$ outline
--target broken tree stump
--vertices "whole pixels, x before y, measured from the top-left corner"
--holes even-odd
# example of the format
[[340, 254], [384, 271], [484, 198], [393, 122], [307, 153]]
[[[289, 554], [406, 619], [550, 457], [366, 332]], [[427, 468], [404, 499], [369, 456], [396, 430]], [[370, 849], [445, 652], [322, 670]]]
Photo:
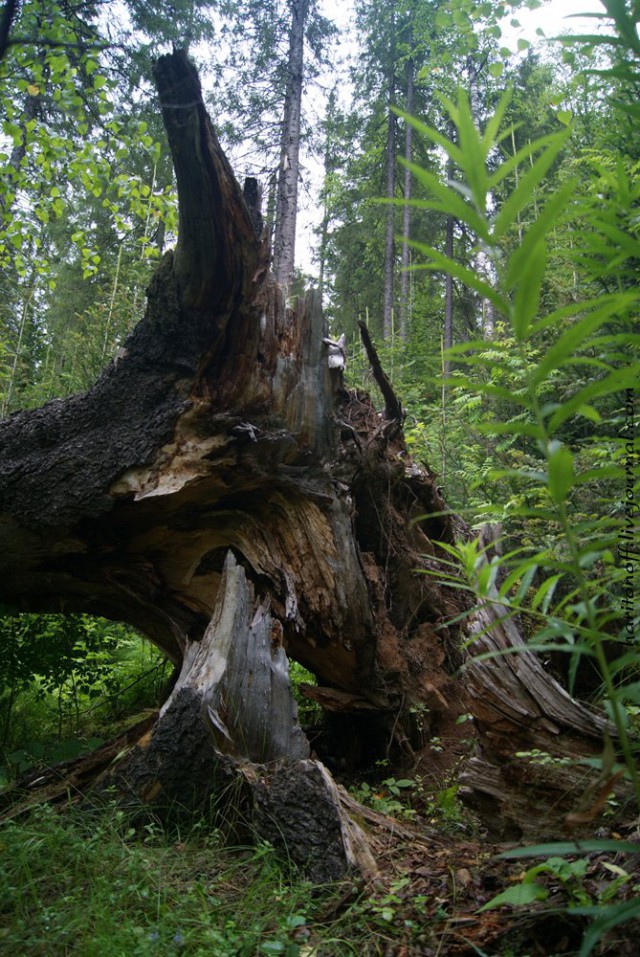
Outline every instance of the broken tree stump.
[[522, 829], [550, 792], [521, 774], [505, 776], [514, 752], [522, 746], [570, 742], [573, 754], [597, 754], [602, 726], [522, 655], [496, 658], [461, 671], [470, 634], [481, 648], [481, 633], [502, 647], [518, 639], [488, 605], [469, 618], [469, 594], [443, 586], [436, 576], [441, 547], [468, 533], [462, 520], [448, 510], [432, 473], [411, 461], [403, 441], [400, 402], [387, 390], [383, 421], [366, 394], [346, 390], [317, 294], [312, 291], [291, 306], [269, 272], [269, 252], [259, 232], [254, 188], [238, 186], [206, 113], [196, 71], [182, 51], [159, 59], [154, 74], [177, 179], [180, 210], [178, 246], [163, 257], [149, 288], [147, 313], [89, 392], [14, 415], [0, 425], [0, 600], [19, 610], [90, 613], [128, 622], [143, 632], [181, 668], [179, 682], [153, 725], [107, 768], [98, 762], [100, 786], [114, 785], [124, 801], [203, 807], [236, 779], [248, 786], [256, 826], [275, 841], [280, 834], [294, 857], [319, 876], [323, 857], [331, 874], [355, 865], [365, 872], [373, 865], [325, 769], [309, 757], [290, 696], [284, 654], [315, 674], [318, 687], [310, 692], [332, 717], [336, 741], [350, 742], [341, 760], [366, 770], [382, 759], [413, 767], [435, 737], [466, 710], [474, 715], [479, 758], [498, 768], [497, 777], [470, 770], [463, 781], [487, 813]]

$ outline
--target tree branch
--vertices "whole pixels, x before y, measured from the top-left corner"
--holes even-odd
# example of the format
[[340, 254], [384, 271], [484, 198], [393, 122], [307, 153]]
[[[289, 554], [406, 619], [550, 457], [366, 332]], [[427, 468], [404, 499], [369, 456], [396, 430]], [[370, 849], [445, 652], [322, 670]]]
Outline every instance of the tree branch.
[[363, 321], [359, 321], [359, 325], [361, 336], [373, 374], [385, 401], [385, 417], [389, 420], [402, 421], [404, 416], [401, 404], [394, 391], [392, 386], [383, 369], [376, 350], [372, 342], [366, 325]]

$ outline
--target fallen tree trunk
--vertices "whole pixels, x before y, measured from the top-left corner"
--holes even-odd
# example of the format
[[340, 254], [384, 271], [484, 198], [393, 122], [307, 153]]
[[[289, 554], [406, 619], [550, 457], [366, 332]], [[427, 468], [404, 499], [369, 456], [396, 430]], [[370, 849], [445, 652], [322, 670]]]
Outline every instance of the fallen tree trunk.
[[[471, 658], [464, 671], [465, 690], [478, 733], [479, 746], [462, 771], [460, 781], [466, 802], [478, 812], [495, 838], [517, 839], [523, 836], [562, 837], [571, 827], [571, 815], [585, 799], [593, 805], [590, 796], [598, 780], [592, 769], [579, 763], [581, 759], [602, 752], [605, 733], [613, 734], [606, 719], [573, 699], [545, 670], [539, 658], [527, 649], [508, 611], [497, 603], [482, 603], [471, 617], [469, 631], [474, 640], [469, 647]], [[595, 814], [583, 822], [588, 824], [599, 815]], [[607, 797], [615, 781], [611, 781]]]
[[[339, 363], [328, 362], [330, 344], [317, 295], [310, 293], [291, 310], [268, 270], [269, 252], [256, 228], [261, 216], [237, 185], [204, 109], [197, 74], [183, 53], [160, 58], [155, 76], [178, 184], [181, 222], [176, 250], [163, 258], [149, 290], [147, 312], [121, 352], [88, 393], [15, 415], [0, 425], [0, 600], [26, 610], [84, 611], [126, 621], [139, 628], [182, 668], [179, 682], [155, 723], [115, 765], [101, 770], [100, 786], [113, 786], [139, 803], [203, 807], [223, 780], [242, 777], [259, 831], [299, 849], [292, 856], [318, 877], [323, 858], [332, 877], [353, 865], [369, 872], [373, 866], [361, 835], [341, 806], [326, 769], [310, 758], [292, 706], [284, 656], [294, 658], [317, 675], [318, 686], [308, 690], [330, 716], [335, 735], [328, 751], [339, 765], [369, 767], [382, 758], [414, 766], [426, 744], [465, 711], [473, 713], [480, 751], [463, 780], [474, 804], [516, 830], [558, 824], [533, 811], [548, 798], [548, 781], [524, 804], [512, 799], [532, 787], [524, 764], [505, 772], [515, 750], [567, 746], [571, 755], [597, 752], [603, 724], [569, 699], [527, 653], [473, 664], [459, 677], [468, 630], [466, 593], [443, 588], [436, 577], [438, 546], [469, 534], [463, 522], [448, 511], [431, 474], [411, 462], [403, 442], [400, 403], [385, 385], [385, 415], [379, 416], [367, 395], [345, 390]], [[477, 647], [520, 641], [489, 604], [470, 617]], [[371, 341], [366, 340], [373, 367], [381, 372]]]

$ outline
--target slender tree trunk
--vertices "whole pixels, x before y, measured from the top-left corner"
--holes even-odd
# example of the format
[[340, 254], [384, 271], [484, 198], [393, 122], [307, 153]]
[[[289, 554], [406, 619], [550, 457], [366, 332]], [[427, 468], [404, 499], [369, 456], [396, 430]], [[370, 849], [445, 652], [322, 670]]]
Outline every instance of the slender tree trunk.
[[[394, 235], [395, 231], [395, 212], [394, 207], [390, 205], [387, 210], [385, 237], [383, 306], [383, 338], [389, 338], [393, 330], [394, 287], [395, 243]], [[386, 197], [392, 199], [395, 195], [395, 146], [396, 116], [389, 109], [387, 131], [386, 164]], [[390, 86], [390, 105], [393, 101], [393, 92]]]
[[[467, 59], [467, 70], [471, 111], [474, 121], [479, 125], [481, 112], [478, 80], [486, 61], [482, 60], [478, 63], [474, 63], [473, 59], [470, 55]], [[476, 327], [470, 331], [472, 336], [476, 334], [478, 324], [483, 337], [489, 338], [493, 335], [494, 323], [494, 307], [490, 300], [483, 299], [481, 305], [481, 313]], [[475, 256], [474, 268], [490, 285], [492, 281], [491, 265], [486, 255], [480, 249]], [[517, 182], [518, 171], [516, 167], [515, 174]]]
[[330, 195], [332, 175], [335, 167], [333, 130], [336, 110], [336, 93], [333, 89], [329, 95], [325, 128], [324, 175], [324, 193], [323, 216], [321, 224], [321, 229], [319, 255], [319, 274], [318, 287], [321, 298], [324, 291], [324, 286], [329, 228], [331, 214], [330, 203]]
[[[445, 282], [445, 309], [444, 332], [444, 346], [445, 350], [450, 348], [453, 344], [453, 280], [450, 274], [447, 274]], [[455, 221], [453, 217], [449, 215], [446, 222], [445, 245], [445, 255], [449, 258], [453, 258], [454, 248], [454, 233]], [[449, 371], [449, 360], [445, 359], [445, 371], [447, 375]]]
[[289, 36], [289, 50], [287, 70], [287, 85], [284, 108], [280, 165], [278, 179], [273, 255], [274, 271], [277, 280], [283, 287], [290, 287], [294, 279], [296, 233], [301, 125], [301, 110], [304, 62], [304, 32], [309, 0], [290, 0], [291, 22]]
[[[409, 326], [411, 309], [410, 296], [410, 248], [409, 243], [411, 227], [411, 209], [409, 203], [411, 198], [412, 172], [407, 168], [404, 175], [403, 238], [401, 254], [400, 303], [400, 334], [403, 339], [407, 338]], [[406, 79], [407, 83], [406, 100], [406, 111], [411, 115], [413, 111], [414, 87], [414, 64], [413, 59], [408, 59], [406, 66]], [[410, 124], [406, 124], [405, 139], [405, 159], [407, 163], [412, 163], [413, 129]]]
[[[445, 279], [445, 306], [443, 340], [443, 346], [446, 351], [453, 345], [453, 277], [447, 272]], [[445, 232], [445, 254], [448, 258], [453, 259], [454, 253], [454, 240], [455, 220], [450, 214], [446, 219]], [[453, 162], [449, 159], [447, 165], [447, 173], [448, 179], [452, 179], [454, 174]], [[443, 372], [446, 378], [450, 372], [450, 360], [446, 357], [443, 364]], [[452, 127], [449, 134], [452, 135]]]
[[[393, 110], [396, 101], [395, 50], [396, 43], [395, 32], [395, 9], [390, 12], [391, 22], [391, 47], [389, 55], [389, 69], [387, 83], [387, 97], [388, 109], [386, 155], [386, 181], [385, 194], [387, 199], [393, 199], [395, 195], [396, 139], [397, 118]], [[394, 236], [395, 230], [395, 211], [393, 206], [389, 204], [387, 211], [385, 237], [383, 305], [383, 338], [391, 337], [393, 329], [395, 244]]]

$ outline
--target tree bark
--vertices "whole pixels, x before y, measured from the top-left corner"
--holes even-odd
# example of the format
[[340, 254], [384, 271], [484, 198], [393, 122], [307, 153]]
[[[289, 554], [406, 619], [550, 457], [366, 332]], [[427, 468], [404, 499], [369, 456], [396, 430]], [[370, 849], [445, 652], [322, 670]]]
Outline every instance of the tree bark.
[[[445, 277], [445, 307], [443, 337], [443, 348], [445, 352], [453, 346], [453, 296], [454, 288], [452, 275], [447, 273]], [[446, 219], [445, 232], [445, 254], [449, 259], [453, 259], [454, 251], [454, 238], [455, 222], [453, 216], [448, 215]], [[454, 174], [454, 168], [452, 160], [448, 158], [447, 165], [447, 178], [452, 181]], [[443, 373], [446, 378], [450, 373], [450, 359], [445, 356], [443, 367]], [[450, 122], [449, 131], [452, 139], [454, 135], [454, 125]]]
[[331, 195], [334, 189], [333, 179], [336, 166], [334, 129], [336, 122], [336, 89], [329, 92], [324, 130], [325, 135], [324, 158], [323, 215], [320, 230], [319, 261], [318, 290], [322, 300], [325, 289], [325, 277], [330, 224], [333, 213], [330, 205], [331, 201]]
[[332, 731], [324, 753], [341, 766], [371, 767], [382, 758], [414, 768], [424, 747], [467, 710], [474, 715], [478, 750], [465, 780], [470, 797], [481, 810], [501, 787], [503, 819], [522, 831], [521, 804], [506, 799], [533, 786], [525, 824], [549, 828], [540, 812], [551, 787], [533, 776], [526, 761], [511, 767], [514, 750], [542, 748], [556, 754], [597, 753], [603, 723], [570, 699], [527, 652], [470, 663], [461, 682], [466, 637], [510, 647], [520, 639], [489, 604], [469, 618], [467, 593], [441, 587], [436, 576], [440, 546], [470, 534], [463, 521], [448, 510], [430, 472], [411, 463], [402, 436], [402, 409], [389, 386], [382, 417], [365, 394], [345, 390], [341, 370], [328, 364], [327, 332], [317, 295], [310, 293], [291, 311], [268, 269], [269, 252], [257, 232], [256, 214], [232, 175], [203, 106], [197, 74], [183, 53], [160, 58], [154, 72], [178, 182], [180, 225], [177, 249], [164, 257], [150, 286], [147, 310], [116, 363], [111, 363], [89, 393], [16, 414], [0, 425], [0, 601], [26, 610], [85, 611], [133, 623], [181, 666], [179, 682], [151, 728], [143, 728], [125, 755], [95, 764], [99, 787], [115, 787], [124, 799], [165, 809], [202, 806], [239, 792], [259, 833], [286, 842], [290, 856], [318, 880], [355, 868], [369, 874], [375, 867], [365, 841], [326, 769], [310, 754], [291, 697], [285, 659], [294, 658], [317, 675], [318, 684], [307, 692], [323, 705]]
[[[385, 195], [388, 200], [393, 200], [395, 193], [396, 139], [397, 118], [394, 111], [396, 92], [395, 61], [395, 10], [391, 10], [391, 49], [389, 57], [389, 69], [387, 83], [388, 111], [387, 126], [387, 140], [385, 157], [386, 169], [386, 180]], [[383, 337], [388, 339], [393, 333], [394, 320], [393, 311], [394, 304], [395, 228], [395, 220], [394, 207], [390, 204], [387, 211], [385, 238], [383, 309]]]
[[606, 720], [575, 700], [545, 671], [540, 659], [528, 650], [512, 619], [497, 603], [486, 602], [477, 607], [470, 621], [470, 660], [465, 669], [465, 689], [479, 736], [479, 746], [462, 771], [460, 782], [466, 802], [478, 811], [494, 837], [510, 840], [541, 835], [562, 838], [571, 827], [571, 814], [596, 785], [597, 777], [583, 767], [566, 763], [568, 759], [580, 759], [602, 751], [605, 734], [611, 732]]
[[[404, 175], [403, 238], [401, 253], [400, 299], [400, 334], [402, 339], [406, 339], [408, 333], [411, 310], [410, 293], [410, 249], [409, 244], [411, 229], [411, 209], [410, 202], [411, 198], [412, 178], [411, 170], [406, 166]], [[406, 65], [406, 111], [411, 115], [413, 111], [414, 87], [414, 59], [409, 58]], [[412, 162], [413, 154], [413, 128], [410, 123], [406, 123], [405, 136], [405, 160], [408, 165]], [[412, 43], [412, 33], [410, 29], [409, 43]]]
[[289, 35], [289, 50], [287, 70], [287, 83], [284, 107], [281, 154], [277, 188], [274, 242], [274, 274], [279, 284], [286, 288], [290, 288], [294, 278], [298, 188], [304, 56], [304, 32], [309, 0], [290, 0], [291, 21]]

